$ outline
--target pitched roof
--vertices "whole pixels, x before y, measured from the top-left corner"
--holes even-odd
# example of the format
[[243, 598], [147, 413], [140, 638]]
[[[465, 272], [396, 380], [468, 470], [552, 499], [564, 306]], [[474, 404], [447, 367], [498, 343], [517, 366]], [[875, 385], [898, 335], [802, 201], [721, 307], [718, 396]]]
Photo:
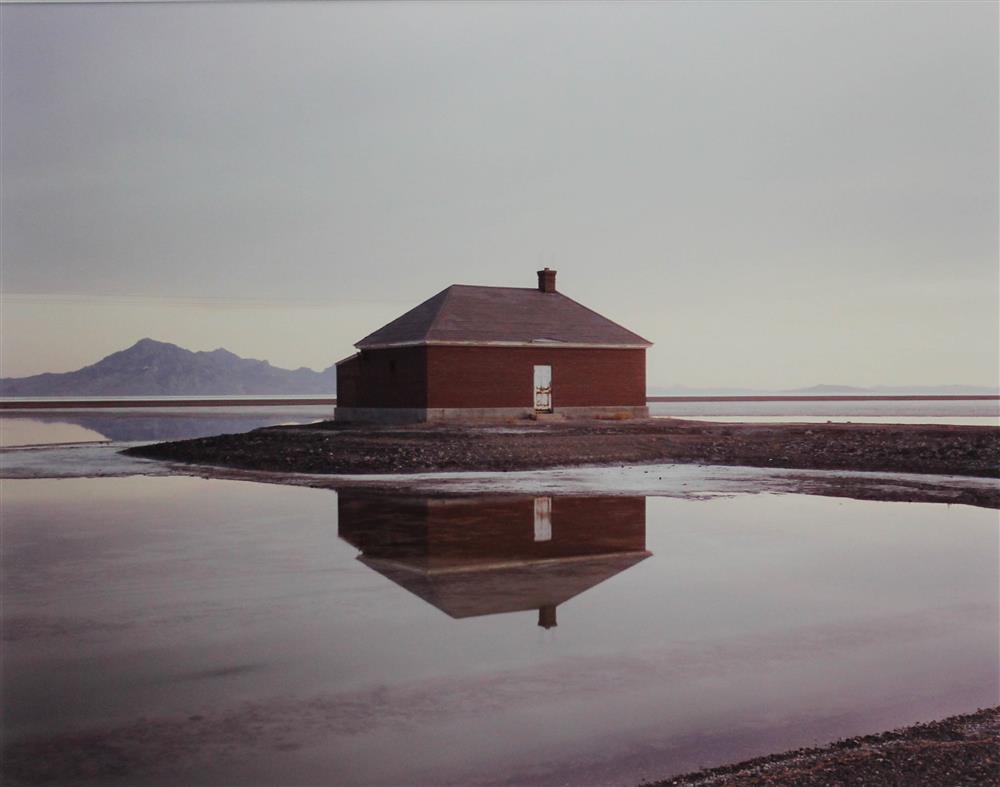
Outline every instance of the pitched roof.
[[534, 288], [520, 288], [452, 285], [356, 343], [358, 349], [427, 344], [523, 345], [528, 344], [558, 344], [586, 346], [646, 348], [652, 345], [647, 340], [557, 292], [546, 293]]
[[452, 617], [457, 619], [535, 609], [545, 606], [557, 606], [628, 569], [651, 556], [651, 552], [643, 550], [573, 557], [563, 559], [457, 566], [438, 571], [428, 570], [421, 561], [391, 560], [359, 556], [360, 562]]

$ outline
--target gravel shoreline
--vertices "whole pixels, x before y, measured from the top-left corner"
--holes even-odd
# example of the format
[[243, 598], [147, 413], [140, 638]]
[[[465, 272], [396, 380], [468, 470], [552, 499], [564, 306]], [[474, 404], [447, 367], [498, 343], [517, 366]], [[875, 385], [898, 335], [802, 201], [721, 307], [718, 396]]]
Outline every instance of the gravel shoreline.
[[1000, 706], [955, 717], [883, 733], [846, 739], [821, 748], [806, 748], [688, 774], [653, 783], [645, 783], [642, 787], [716, 787], [720, 785], [787, 785], [791, 787], [816, 787], [823, 785], [1000, 785]]
[[268, 427], [245, 433], [156, 444], [127, 449], [128, 455], [211, 466], [277, 472], [336, 474], [416, 473], [454, 471], [507, 471], [593, 465], [668, 463], [732, 465], [774, 468], [876, 471], [1000, 478], [1000, 427], [931, 425], [813, 424], [727, 424], [671, 419], [651, 419], [627, 422], [522, 423], [505, 427], [439, 426], [365, 427], [326, 422], [304, 426]]

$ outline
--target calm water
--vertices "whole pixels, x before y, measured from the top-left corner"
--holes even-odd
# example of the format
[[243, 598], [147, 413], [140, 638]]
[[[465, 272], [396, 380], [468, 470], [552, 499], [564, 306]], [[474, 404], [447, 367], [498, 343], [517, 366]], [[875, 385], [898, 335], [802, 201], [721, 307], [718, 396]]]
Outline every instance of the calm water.
[[3, 722], [7, 776], [120, 784], [637, 784], [643, 779], [974, 709], [998, 703], [998, 531], [996, 511], [958, 506], [872, 502], [794, 495], [738, 495], [697, 500], [633, 497], [442, 497], [312, 489], [182, 477], [3, 481]]
[[[304, 405], [300, 406], [249, 406], [196, 408], [114, 409], [73, 409], [50, 411], [5, 411], [0, 414], [0, 447], [9, 447], [96, 442], [149, 442], [200, 437], [224, 433], [244, 432], [256, 428], [286, 423], [306, 423], [332, 418], [333, 407], [329, 405]], [[729, 421], [770, 422], [812, 422], [843, 421], [885, 423], [933, 423], [1000, 426], [1000, 401], [941, 401], [934, 402], [738, 402], [650, 403], [650, 411], [653, 416]]]
[[960, 400], [956, 401], [824, 401], [718, 402], [650, 402], [650, 412], [653, 416], [741, 422], [826, 422], [942, 424], [1000, 426], [1000, 400]]
[[0, 414], [0, 447], [96, 442], [150, 442], [194, 438], [226, 433], [239, 433], [262, 427], [286, 423], [305, 423], [332, 418], [333, 407], [329, 405], [251, 407], [247, 406], [195, 408], [86, 409], [47, 411], [5, 411]]

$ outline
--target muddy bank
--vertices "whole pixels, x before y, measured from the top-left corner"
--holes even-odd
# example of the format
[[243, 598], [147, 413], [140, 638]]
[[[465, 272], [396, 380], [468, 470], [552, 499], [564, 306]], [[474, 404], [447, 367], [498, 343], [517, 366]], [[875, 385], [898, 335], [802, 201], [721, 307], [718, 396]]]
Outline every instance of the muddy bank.
[[851, 424], [727, 424], [669, 419], [652, 419], [644, 421], [609, 423], [600, 422], [532, 423], [498, 427], [423, 426], [409, 427], [360, 427], [327, 422], [305, 426], [269, 427], [245, 433], [149, 445], [126, 450], [129, 455], [189, 463], [262, 471], [332, 474], [406, 473], [453, 471], [504, 471], [605, 464], [687, 463], [797, 469], [858, 470], [1000, 478], [1000, 428], [975, 426]]
[[989, 785], [1000, 784], [1000, 706], [969, 714], [889, 732], [843, 740], [826, 747], [802, 749], [672, 778], [645, 787], [737, 785], [784, 785], [803, 787], [837, 784], [876, 785], [884, 784]]

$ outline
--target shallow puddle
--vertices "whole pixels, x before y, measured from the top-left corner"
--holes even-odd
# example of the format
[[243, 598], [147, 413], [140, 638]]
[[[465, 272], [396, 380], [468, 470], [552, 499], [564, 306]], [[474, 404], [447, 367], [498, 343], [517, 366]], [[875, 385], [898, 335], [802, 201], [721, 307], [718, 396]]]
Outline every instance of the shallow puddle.
[[0, 448], [34, 445], [54, 445], [79, 443], [102, 442], [108, 439], [97, 431], [75, 423], [63, 422], [51, 422], [37, 419], [1, 417], [0, 422]]
[[696, 500], [637, 496], [425, 495], [361, 489], [334, 491], [183, 477], [4, 480], [3, 594], [5, 775], [25, 781], [137, 784], [623, 784], [994, 705], [998, 697], [998, 533], [996, 511], [960, 506], [874, 502], [797, 495], [745, 494]]
[[52, 410], [8, 410], [0, 413], [0, 447], [37, 446], [76, 442], [111, 441], [119, 443], [150, 442], [196, 438], [226, 433], [239, 433], [262, 427], [284, 424], [302, 424], [330, 418], [333, 409], [326, 405], [302, 405], [293, 407], [259, 407], [249, 406], [182, 408], [99, 408]]

